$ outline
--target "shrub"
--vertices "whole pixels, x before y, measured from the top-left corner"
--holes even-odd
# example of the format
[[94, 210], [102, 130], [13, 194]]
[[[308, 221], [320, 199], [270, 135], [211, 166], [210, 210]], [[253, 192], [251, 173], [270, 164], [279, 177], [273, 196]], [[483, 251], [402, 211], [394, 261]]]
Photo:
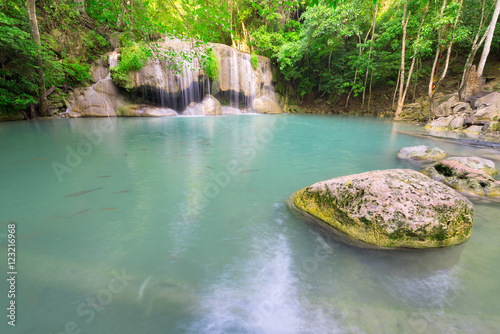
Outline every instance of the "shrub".
[[202, 64], [203, 69], [206, 73], [208, 77], [214, 80], [218, 79], [219, 71], [219, 58], [218, 56], [213, 49], [209, 49], [206, 53], [206, 54], [201, 57], [203, 61]]
[[253, 54], [251, 56], [251, 61], [252, 67], [255, 71], [257, 69], [258, 65], [258, 59], [257, 55]]
[[132, 44], [121, 49], [121, 54], [119, 62], [117, 67], [111, 69], [111, 74], [115, 82], [120, 86], [127, 89], [132, 89], [132, 84], [129, 77], [129, 73], [132, 71], [139, 71], [146, 63], [148, 59], [151, 55], [151, 50], [149, 50], [145, 44], [133, 43]]

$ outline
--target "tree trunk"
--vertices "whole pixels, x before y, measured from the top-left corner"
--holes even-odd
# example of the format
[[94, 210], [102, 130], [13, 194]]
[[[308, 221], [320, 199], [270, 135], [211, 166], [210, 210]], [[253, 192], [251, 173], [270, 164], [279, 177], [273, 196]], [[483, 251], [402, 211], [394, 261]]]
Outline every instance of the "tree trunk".
[[[374, 13], [372, 21], [372, 30], [371, 43], [368, 56], [368, 64], [364, 83], [364, 87], [362, 97], [362, 106], [364, 106], [365, 100], [365, 95], [368, 77], [368, 75], [370, 71], [370, 67], [369, 67], [374, 44], [374, 36], [376, 21], [376, 17], [378, 9], [378, 2], [376, 2], [375, 5]], [[370, 82], [370, 95], [371, 93], [371, 80]], [[373, 77], [373, 69], [371, 73]], [[368, 111], [369, 109], [369, 102], [368, 104]]]
[[497, 0], [494, 12], [490, 24], [486, 33], [486, 38], [479, 64], [477, 70], [477, 75], [478, 77], [482, 76], [486, 61], [490, 51], [491, 44], [495, 30], [496, 25], [500, 11], [500, 0]]
[[[409, 70], [408, 77], [404, 91], [402, 91], [402, 95], [400, 92], [400, 97], [401, 103], [398, 99], [398, 108], [396, 112], [396, 117], [399, 117], [402, 112], [402, 111], [411, 80], [411, 79], [413, 72], [416, 59], [417, 50], [415, 48], [413, 55], [413, 57], [411, 65]], [[425, 10], [417, 33], [416, 41], [415, 43], [419, 42], [421, 30], [423, 26], [425, 19], [426, 16], [430, 7], [431, 2], [429, 0], [429, 3]], [[403, 78], [404, 81], [404, 75], [402, 78]]]
[[41, 49], [41, 44], [38, 26], [36, 16], [35, 0], [27, 0], [27, 4], [30, 22], [32, 37], [37, 47], [36, 65], [37, 67], [36, 71], [38, 76], [38, 88], [40, 104], [39, 111], [41, 116], [46, 116], [48, 109], [48, 102], [46, 94], [44, 79], [44, 75], [42, 66]]
[[403, 107], [404, 103], [403, 94], [404, 85], [405, 71], [405, 58], [406, 44], [405, 46], [406, 40], [406, 30], [409, 19], [411, 13], [408, 14], [408, 17], [406, 17], [407, 6], [407, 2], [405, 2], [404, 7], [402, 24], [403, 30], [402, 42], [401, 59], [400, 75], [399, 84], [400, 85], [399, 90], [399, 94], [398, 101], [395, 118], [398, 118], [402, 112]]
[[481, 17], [477, 31], [474, 39], [472, 43], [471, 49], [467, 57], [464, 67], [460, 84], [459, 90], [461, 90], [463, 86], [465, 81], [466, 75], [475, 57], [477, 51], [483, 43], [486, 37], [486, 33], [480, 40], [480, 33], [482, 28], [484, 24], [485, 16], [485, 4], [486, 0], [483, 0], [481, 10]]

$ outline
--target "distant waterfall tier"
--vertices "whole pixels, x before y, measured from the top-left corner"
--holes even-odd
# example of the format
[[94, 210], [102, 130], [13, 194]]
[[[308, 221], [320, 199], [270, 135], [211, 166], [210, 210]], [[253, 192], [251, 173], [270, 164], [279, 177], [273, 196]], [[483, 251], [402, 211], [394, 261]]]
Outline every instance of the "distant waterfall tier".
[[[129, 73], [128, 94], [131, 101], [138, 103], [145, 103], [173, 109], [181, 113], [189, 104], [201, 102], [206, 95], [211, 95], [218, 99], [222, 105], [242, 109], [251, 109], [255, 98], [266, 97], [277, 103], [277, 98], [274, 92], [270, 61], [267, 57], [256, 56], [258, 61], [256, 69], [252, 68], [251, 55], [240, 52], [234, 48], [220, 44], [211, 44], [219, 65], [218, 75], [216, 79], [209, 78], [203, 68], [202, 56], [208, 47], [193, 47], [193, 43], [174, 40], [167, 40], [159, 43], [155, 51], [157, 57], [151, 59], [138, 71]], [[162, 55], [175, 53], [176, 57], [164, 57]]]

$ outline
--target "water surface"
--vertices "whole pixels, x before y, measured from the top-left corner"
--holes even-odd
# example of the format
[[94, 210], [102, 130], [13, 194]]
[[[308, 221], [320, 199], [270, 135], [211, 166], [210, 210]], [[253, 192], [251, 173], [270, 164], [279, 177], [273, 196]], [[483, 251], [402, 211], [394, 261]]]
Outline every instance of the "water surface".
[[[0, 327], [14, 333], [58, 333], [81, 329], [81, 333], [442, 333], [500, 333], [500, 241], [500, 204], [476, 201], [476, 216], [471, 239], [464, 244], [443, 250], [385, 252], [352, 248], [325, 238], [288, 211], [283, 203], [291, 193], [314, 182], [348, 174], [388, 168], [419, 168], [395, 158], [400, 147], [419, 144], [438, 145], [452, 154], [475, 155], [498, 159], [498, 152], [420, 138], [397, 132], [416, 129], [376, 119], [302, 115], [246, 115], [238, 116], [207, 117], [82, 119], [0, 123], [0, 222], [17, 221], [18, 317], [16, 329], [8, 328], [4, 317]], [[0, 253], [5, 260], [7, 226], [0, 225]], [[7, 273], [6, 261], [0, 260], [0, 271]], [[8, 291], [5, 280], [0, 285], [1, 291]], [[1, 292], [3, 304], [7, 305], [6, 293]]]

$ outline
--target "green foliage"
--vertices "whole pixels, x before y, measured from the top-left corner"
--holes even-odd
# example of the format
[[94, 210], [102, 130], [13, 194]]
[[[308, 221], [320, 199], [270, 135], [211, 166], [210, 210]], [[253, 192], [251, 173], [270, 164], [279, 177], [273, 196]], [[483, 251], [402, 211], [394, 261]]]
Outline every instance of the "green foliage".
[[0, 14], [0, 114], [13, 114], [19, 110], [27, 108], [32, 103], [36, 101], [37, 86], [35, 81], [34, 60], [37, 48], [32, 42], [30, 35], [26, 9], [24, 3], [13, 1], [11, 2], [4, 2]]
[[205, 71], [209, 78], [215, 80], [218, 78], [219, 72], [219, 58], [217, 54], [214, 50], [210, 48], [206, 51], [205, 55], [201, 55], [202, 61], [202, 67], [204, 71]]
[[121, 48], [121, 53], [118, 64], [119, 67], [111, 68], [111, 74], [114, 80], [122, 87], [129, 89], [132, 87], [129, 75], [130, 72], [134, 71], [138, 71], [146, 64], [148, 60], [152, 55], [151, 49], [149, 49], [147, 45], [143, 43], [136, 43], [134, 42], [129, 45]]
[[83, 64], [75, 60], [71, 59], [63, 59], [63, 70], [66, 77], [66, 81], [73, 86], [81, 84], [86, 82], [91, 79], [89, 71], [90, 67], [88, 64]]
[[255, 71], [257, 69], [258, 65], [258, 59], [257, 55], [253, 54], [251, 56], [251, 61], [252, 67]]

